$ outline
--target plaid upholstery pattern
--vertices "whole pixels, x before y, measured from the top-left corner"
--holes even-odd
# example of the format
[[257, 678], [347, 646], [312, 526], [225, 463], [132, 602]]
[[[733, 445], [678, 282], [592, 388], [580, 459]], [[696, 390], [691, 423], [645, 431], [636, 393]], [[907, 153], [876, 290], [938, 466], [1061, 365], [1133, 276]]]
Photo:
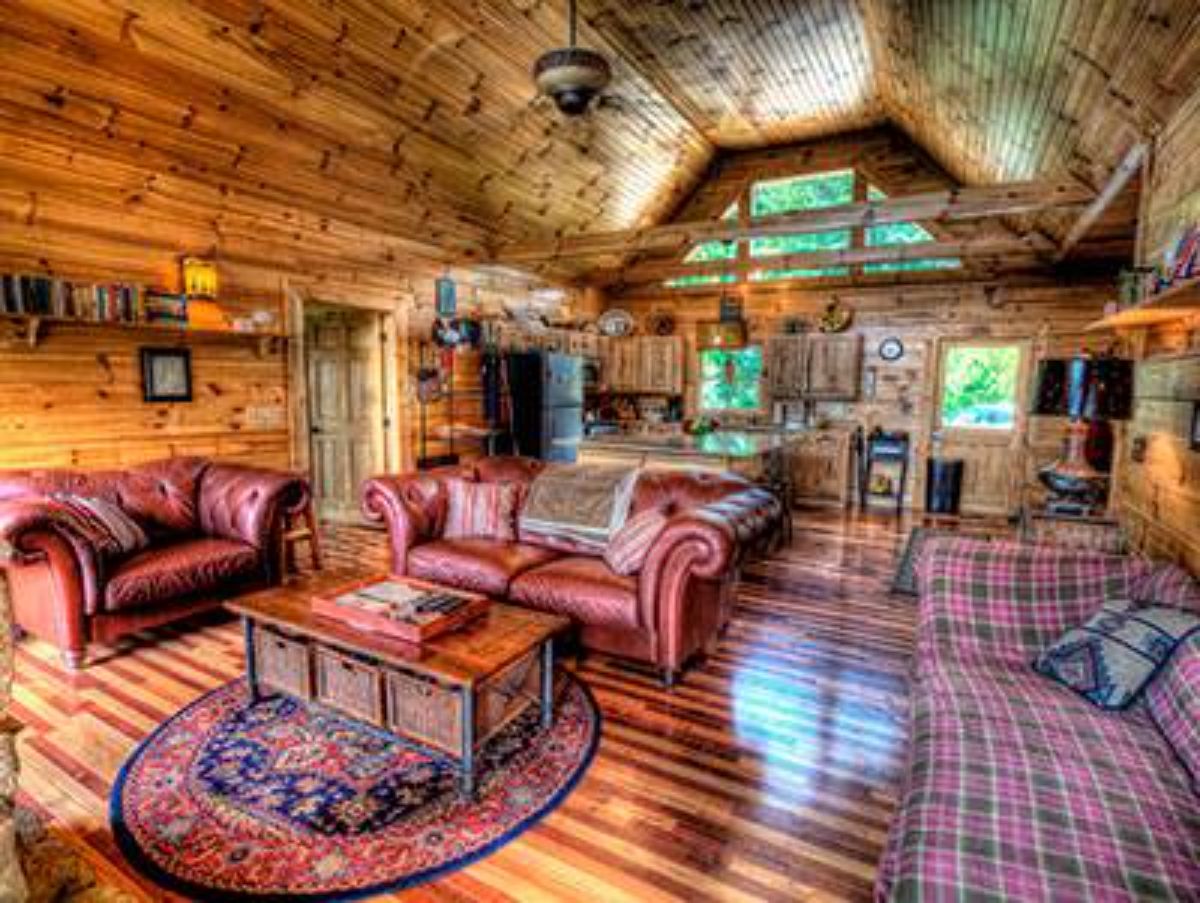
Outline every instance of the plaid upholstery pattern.
[[1168, 740], [1190, 773], [1195, 791], [1200, 795], [1200, 635], [1194, 635], [1182, 643], [1157, 679], [1147, 688], [1147, 709], [1150, 716]]
[[451, 477], [445, 481], [448, 495], [446, 521], [442, 536], [447, 539], [484, 538], [500, 541], [515, 541], [517, 537], [515, 522], [516, 512], [520, 501], [521, 487], [515, 483], [477, 483]]
[[935, 668], [942, 657], [983, 661], [1001, 660], [1026, 664], [1064, 632], [1082, 623], [1105, 601], [1131, 599], [1135, 584], [1149, 573], [1151, 565], [1140, 559], [1051, 546], [960, 538], [935, 537], [925, 544], [918, 566], [920, 601], [917, 661], [919, 673]]
[[[878, 901], [1020, 900], [1029, 901], [1200, 900], [1200, 799], [1166, 729], [1161, 733], [1155, 721], [1178, 722], [1184, 738], [1195, 742], [1196, 710], [1175, 711], [1175, 703], [1159, 705], [1160, 684], [1153, 684], [1147, 703], [1117, 714], [1103, 711], [1031, 670], [1032, 657], [1066, 628], [1082, 623], [1103, 601], [1132, 597], [1132, 587], [1149, 576], [1151, 565], [1141, 561], [1067, 549], [942, 538], [929, 543], [920, 565], [921, 602], [918, 673], [913, 698], [909, 768], [875, 888]], [[1198, 687], [1189, 663], [1173, 660], [1166, 671]]]
[[604, 561], [615, 573], [625, 576], [635, 574], [641, 570], [650, 549], [667, 525], [669, 518], [660, 508], [648, 508], [629, 518], [610, 540], [604, 552]]

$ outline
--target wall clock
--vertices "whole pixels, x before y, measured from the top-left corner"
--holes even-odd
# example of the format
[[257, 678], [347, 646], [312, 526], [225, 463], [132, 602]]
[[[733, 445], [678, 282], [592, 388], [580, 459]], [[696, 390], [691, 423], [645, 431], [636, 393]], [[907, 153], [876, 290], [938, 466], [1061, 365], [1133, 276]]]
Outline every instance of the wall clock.
[[902, 341], [897, 337], [888, 337], [881, 342], [878, 349], [878, 353], [881, 359], [888, 362], [892, 362], [900, 360], [904, 354], [904, 347]]

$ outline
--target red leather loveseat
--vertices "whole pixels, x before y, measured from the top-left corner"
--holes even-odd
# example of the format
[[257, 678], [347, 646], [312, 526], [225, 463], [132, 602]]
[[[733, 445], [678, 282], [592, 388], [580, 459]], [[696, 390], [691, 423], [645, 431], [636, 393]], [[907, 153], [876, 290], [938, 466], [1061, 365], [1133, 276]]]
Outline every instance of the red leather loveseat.
[[440, 535], [447, 501], [445, 478], [454, 476], [474, 481], [530, 483], [545, 464], [528, 458], [496, 457], [426, 473], [372, 478], [363, 487], [362, 508], [369, 518], [386, 523], [390, 534], [393, 572], [479, 592], [523, 606], [565, 614], [581, 625], [581, 640], [587, 648], [647, 662], [659, 668], [670, 685], [691, 655], [710, 649], [731, 616], [733, 588], [742, 549], [769, 530], [780, 511], [775, 497], [736, 475], [696, 471], [641, 471], [629, 511], [634, 514], [656, 505], [671, 519], [653, 545], [639, 573], [622, 577], [611, 570], [600, 555], [587, 552], [568, 540], [521, 533], [516, 543], [485, 539], [445, 539]]
[[[87, 472], [64, 470], [0, 471], [0, 546], [7, 542], [14, 554], [1, 564], [8, 580], [17, 625], [58, 645], [69, 668], [81, 666], [88, 642], [109, 642], [125, 634], [179, 618], [218, 604], [236, 591], [278, 582], [275, 548], [284, 511], [300, 511], [309, 499], [307, 482], [292, 474], [194, 458], [175, 458], [119, 471]], [[150, 546], [123, 558], [102, 554], [50, 497], [57, 494], [97, 497], [114, 502], [144, 529]]]

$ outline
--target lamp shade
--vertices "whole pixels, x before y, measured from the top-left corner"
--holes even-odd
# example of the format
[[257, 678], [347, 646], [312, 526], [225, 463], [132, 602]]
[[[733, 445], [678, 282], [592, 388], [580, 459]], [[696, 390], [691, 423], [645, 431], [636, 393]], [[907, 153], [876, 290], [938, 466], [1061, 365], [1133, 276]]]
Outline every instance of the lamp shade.
[[1045, 416], [1065, 416], [1074, 419], [1103, 420], [1123, 420], [1131, 417], [1133, 396], [1133, 365], [1131, 361], [1114, 358], [1091, 358], [1078, 356], [1067, 359], [1048, 359], [1039, 361], [1031, 414]]

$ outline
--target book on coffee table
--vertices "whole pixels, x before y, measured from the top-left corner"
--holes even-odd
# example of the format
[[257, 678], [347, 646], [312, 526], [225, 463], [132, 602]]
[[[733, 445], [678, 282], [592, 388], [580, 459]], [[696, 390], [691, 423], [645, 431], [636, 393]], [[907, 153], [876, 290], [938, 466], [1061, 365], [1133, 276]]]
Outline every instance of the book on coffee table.
[[316, 614], [341, 621], [363, 631], [374, 631], [415, 643], [424, 642], [460, 627], [485, 613], [490, 603], [487, 597], [446, 588], [408, 577], [370, 577], [313, 598], [311, 607]]

